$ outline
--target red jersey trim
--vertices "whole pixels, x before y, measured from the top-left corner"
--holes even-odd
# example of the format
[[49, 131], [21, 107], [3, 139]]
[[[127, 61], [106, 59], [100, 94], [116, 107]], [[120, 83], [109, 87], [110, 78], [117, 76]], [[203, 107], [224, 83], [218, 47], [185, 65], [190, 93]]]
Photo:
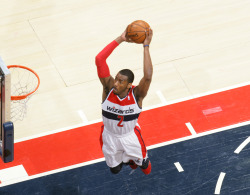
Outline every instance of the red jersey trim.
[[107, 99], [109, 101], [115, 104], [122, 105], [120, 106], [125, 106], [133, 104], [137, 103], [136, 102], [135, 98], [134, 100], [134, 95], [132, 93], [134, 86], [132, 86], [127, 95], [127, 96], [122, 99], [121, 100], [118, 96], [113, 93], [113, 88], [112, 91], [111, 89], [112, 93], [110, 93]]

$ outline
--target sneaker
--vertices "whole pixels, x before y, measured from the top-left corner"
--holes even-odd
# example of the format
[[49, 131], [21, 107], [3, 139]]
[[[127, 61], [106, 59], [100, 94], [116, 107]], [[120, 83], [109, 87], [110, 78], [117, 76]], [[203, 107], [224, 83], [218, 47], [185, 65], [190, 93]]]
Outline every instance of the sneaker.
[[129, 166], [133, 169], [135, 169], [139, 166], [132, 160], [129, 161]]
[[151, 170], [151, 162], [149, 161], [147, 168], [143, 169], [144, 168], [141, 168], [142, 172], [147, 175], [150, 174]]

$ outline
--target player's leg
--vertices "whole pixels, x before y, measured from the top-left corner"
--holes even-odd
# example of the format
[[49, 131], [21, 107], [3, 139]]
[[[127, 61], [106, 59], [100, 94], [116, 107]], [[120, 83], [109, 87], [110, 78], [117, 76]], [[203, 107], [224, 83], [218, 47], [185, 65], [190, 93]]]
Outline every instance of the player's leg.
[[[135, 134], [136, 134], [142, 148], [143, 157], [143, 160], [141, 165], [140, 166], [140, 167], [144, 174], [148, 175], [151, 171], [151, 163], [149, 159], [147, 154], [147, 150], [142, 137], [141, 135], [141, 131], [140, 127], [136, 126], [134, 132], [135, 130]], [[145, 151], [144, 153], [143, 151], [144, 149]]]
[[148, 158], [146, 146], [145, 145], [141, 135], [140, 128], [138, 127], [137, 126], [134, 130], [134, 132], [127, 136], [123, 138], [122, 139], [122, 144], [125, 152], [123, 154], [123, 162], [128, 163], [132, 169], [136, 169], [139, 166], [145, 174], [149, 174], [151, 170], [151, 164]]
[[112, 168], [110, 166], [110, 171], [114, 174], [116, 174], [120, 172], [122, 168], [123, 163], [121, 163], [117, 166]]
[[106, 164], [110, 167], [110, 171], [114, 174], [115, 174], [119, 173], [122, 167], [122, 155], [123, 151], [120, 148], [120, 144], [116, 137], [113, 136], [106, 131], [104, 130], [101, 137], [102, 142], [102, 150], [105, 158]]

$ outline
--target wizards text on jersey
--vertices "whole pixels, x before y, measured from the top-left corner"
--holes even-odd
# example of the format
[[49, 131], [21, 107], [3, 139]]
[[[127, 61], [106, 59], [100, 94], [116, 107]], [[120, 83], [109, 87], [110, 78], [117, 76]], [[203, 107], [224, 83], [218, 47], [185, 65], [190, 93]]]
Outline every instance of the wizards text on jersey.
[[108, 96], [102, 104], [102, 116], [104, 125], [104, 129], [112, 133], [117, 135], [121, 135], [126, 134], [134, 130], [134, 129], [137, 124], [138, 126], [137, 121], [142, 109], [138, 106], [137, 102], [133, 93], [134, 85], [129, 91], [126, 97], [122, 98], [122, 99], [117, 95], [113, 93], [113, 89], [109, 92]]

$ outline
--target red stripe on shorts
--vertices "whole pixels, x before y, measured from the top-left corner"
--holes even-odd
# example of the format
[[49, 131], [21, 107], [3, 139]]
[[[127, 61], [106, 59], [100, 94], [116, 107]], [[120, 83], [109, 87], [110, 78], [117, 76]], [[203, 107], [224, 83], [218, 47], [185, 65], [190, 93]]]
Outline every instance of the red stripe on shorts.
[[146, 147], [141, 135], [141, 131], [140, 131], [139, 127], [136, 126], [134, 129], [135, 134], [136, 134], [141, 146], [142, 154], [144, 159], [146, 157], [146, 153], [147, 153]]
[[104, 125], [102, 125], [101, 128], [101, 132], [99, 140], [100, 141], [101, 149], [103, 145], [103, 143], [102, 134], [104, 129]]

